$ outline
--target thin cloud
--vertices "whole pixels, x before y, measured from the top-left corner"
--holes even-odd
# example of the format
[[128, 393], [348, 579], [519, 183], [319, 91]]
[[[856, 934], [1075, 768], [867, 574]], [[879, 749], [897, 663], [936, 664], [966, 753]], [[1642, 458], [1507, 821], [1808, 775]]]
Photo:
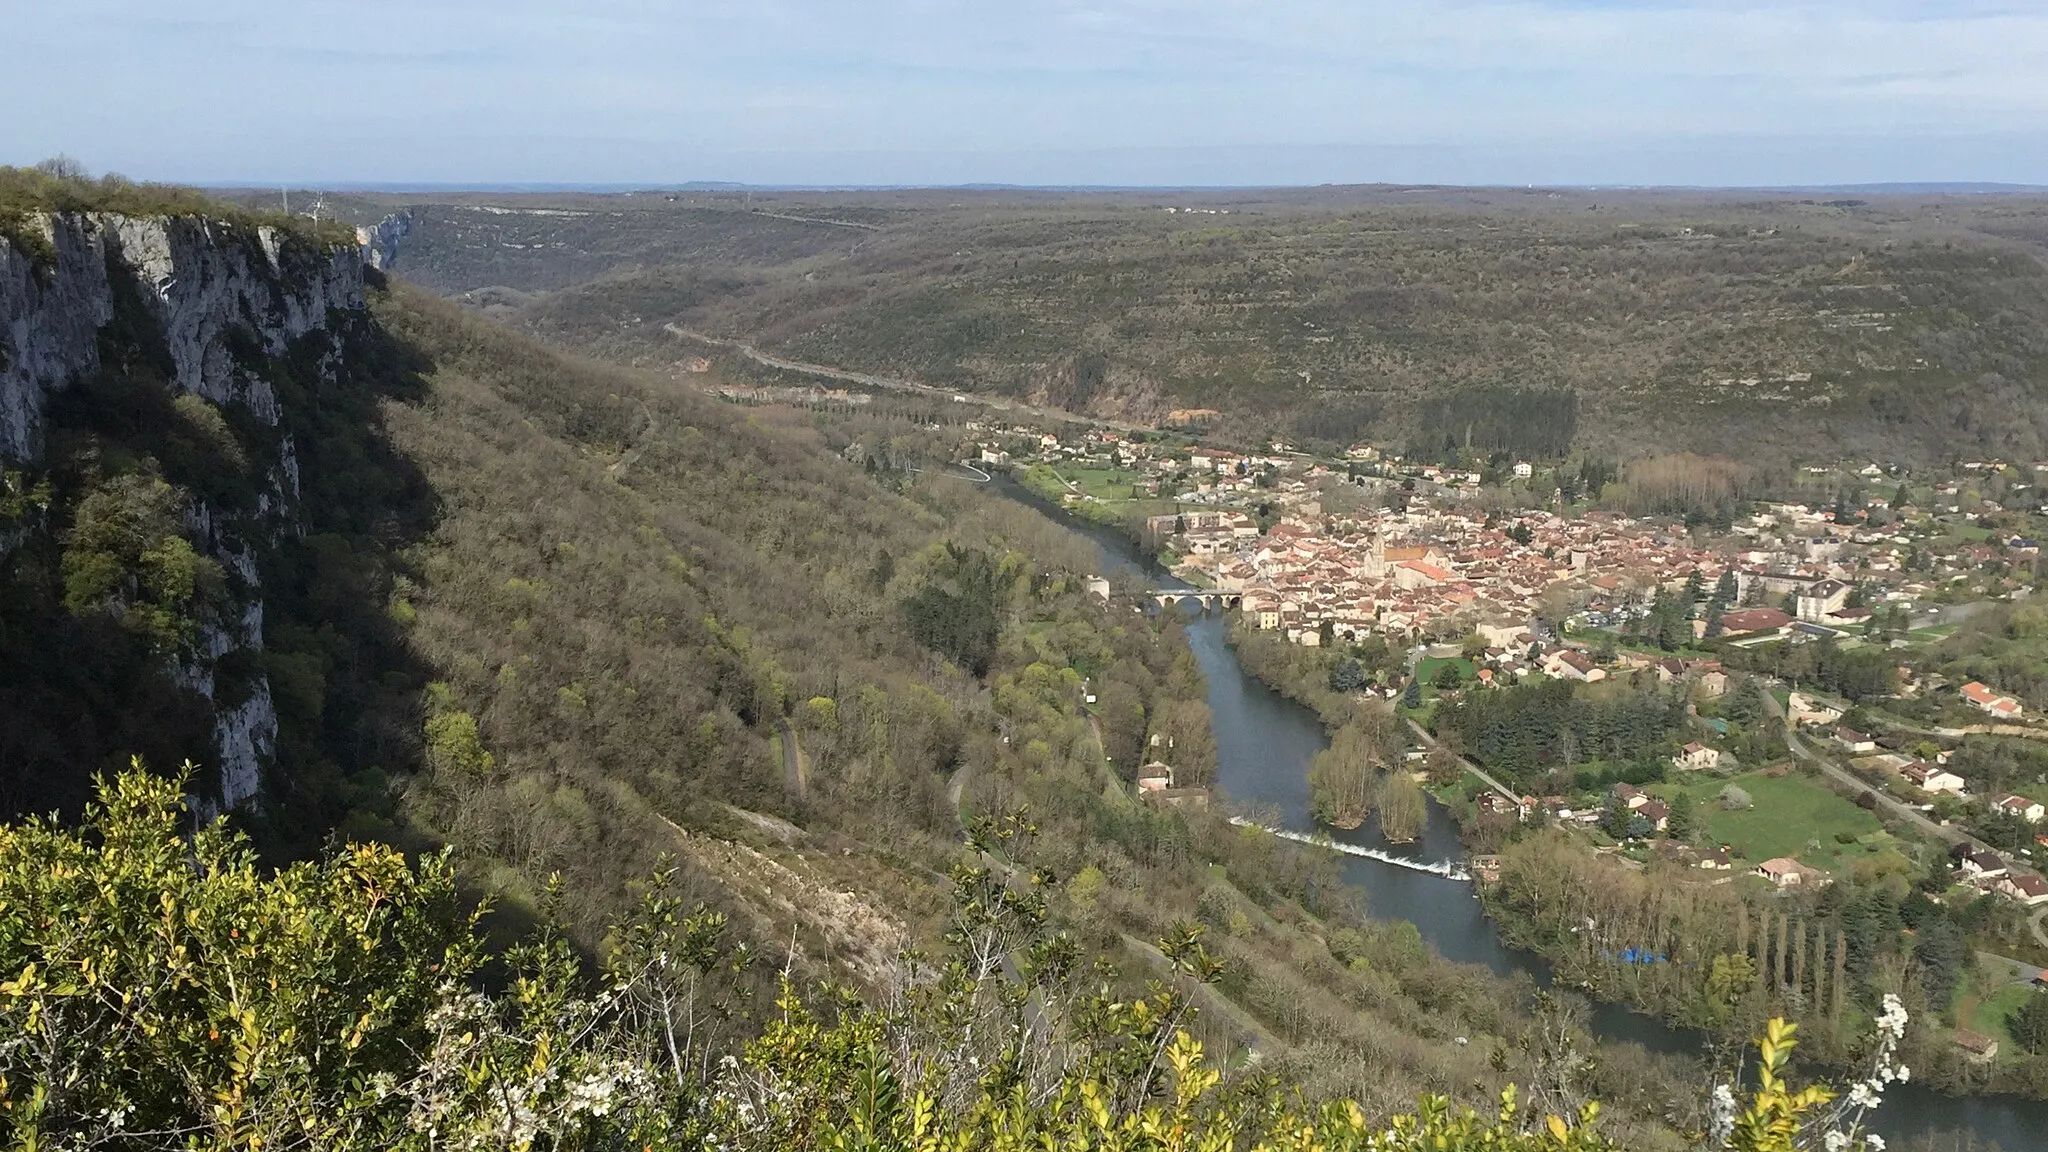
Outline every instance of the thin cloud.
[[[255, 0], [73, 0], [12, 17], [13, 52], [0, 100], [37, 114], [16, 118], [0, 147], [16, 163], [62, 149], [100, 166], [180, 178], [682, 179], [729, 174], [689, 166], [745, 163], [744, 157], [819, 158], [819, 180], [846, 156], [1064, 157], [1132, 150], [1328, 149], [1332, 158], [1402, 147], [1439, 155], [1659, 155], [1673, 139], [1757, 140], [1753, 156], [1796, 165], [1769, 140], [1953, 141], [1933, 154], [1977, 158], [1954, 178], [2048, 179], [2047, 162], [1968, 142], [2033, 132], [2048, 119], [2048, 9], [1986, 0], [1666, 0], [1374, 0], [1051, 0], [993, 5], [980, 0], [695, 0], [366, 0], [279, 5]], [[1356, 173], [1333, 159], [1331, 179]]]

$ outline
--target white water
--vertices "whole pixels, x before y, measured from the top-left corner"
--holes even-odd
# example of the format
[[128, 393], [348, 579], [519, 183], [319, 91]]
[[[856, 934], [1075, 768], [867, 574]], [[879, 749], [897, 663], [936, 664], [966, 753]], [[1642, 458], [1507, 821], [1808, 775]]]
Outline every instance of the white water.
[[1393, 855], [1379, 849], [1338, 842], [1326, 835], [1320, 835], [1270, 827], [1238, 816], [1229, 817], [1230, 823], [1240, 826], [1257, 827], [1280, 838], [1446, 878], [1456, 881], [1468, 882], [1473, 878], [1462, 866], [1451, 861], [1425, 862]]

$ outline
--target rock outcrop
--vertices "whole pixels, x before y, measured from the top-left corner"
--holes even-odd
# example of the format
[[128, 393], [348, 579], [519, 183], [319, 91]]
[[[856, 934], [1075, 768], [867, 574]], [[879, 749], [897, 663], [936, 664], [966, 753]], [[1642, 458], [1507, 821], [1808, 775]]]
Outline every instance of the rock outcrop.
[[201, 623], [198, 637], [174, 658], [176, 679], [214, 702], [219, 801], [231, 807], [257, 794], [264, 765], [275, 749], [277, 719], [268, 682], [260, 673], [240, 684], [232, 701], [216, 696], [215, 667], [233, 652], [260, 652], [263, 646], [263, 576], [255, 556], [296, 525], [299, 480], [293, 443], [281, 424], [280, 398], [263, 365], [312, 339], [332, 342], [324, 352], [339, 353], [339, 320], [365, 308], [363, 257], [354, 245], [323, 245], [267, 227], [247, 227], [200, 217], [132, 217], [104, 214], [55, 214], [30, 219], [27, 243], [0, 242], [0, 464], [34, 467], [45, 450], [45, 413], [53, 396], [100, 371], [110, 332], [145, 333], [174, 390], [246, 412], [243, 428], [269, 429], [272, 465], [252, 508], [216, 510], [195, 499], [186, 511], [186, 536], [232, 575], [234, 606]]
[[375, 225], [356, 229], [357, 238], [365, 262], [369, 267], [380, 270], [390, 268], [397, 258], [401, 243], [412, 231], [413, 219], [410, 211], [401, 211], [384, 218]]

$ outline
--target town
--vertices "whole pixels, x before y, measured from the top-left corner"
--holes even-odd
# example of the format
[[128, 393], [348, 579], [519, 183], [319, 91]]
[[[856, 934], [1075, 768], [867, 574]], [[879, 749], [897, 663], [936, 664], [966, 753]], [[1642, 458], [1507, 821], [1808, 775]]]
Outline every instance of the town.
[[2048, 740], [2033, 682], [2006, 686], [1983, 673], [1956, 676], [1940, 645], [1978, 614], [2025, 603], [2039, 572], [2040, 465], [1965, 461], [1937, 475], [1874, 462], [1802, 467], [1790, 478], [1797, 495], [1722, 502], [1723, 516], [1620, 511], [1592, 500], [1618, 477], [1598, 466], [1494, 459], [1417, 462], [1366, 444], [1322, 457], [1280, 442], [1255, 452], [1218, 449], [1192, 436], [974, 425], [965, 452], [984, 466], [1005, 466], [1038, 495], [1140, 538], [1187, 584], [1225, 594], [1239, 608], [1238, 628], [1321, 653], [1336, 689], [1378, 696], [1436, 729], [1479, 694], [1557, 681], [1578, 688], [1654, 685], [1686, 703], [1665, 731], [1655, 771], [1619, 764], [1538, 765], [1503, 762], [1465, 740], [1462, 750], [1499, 785], [1466, 789], [1473, 816], [1585, 828], [1604, 850], [1630, 860], [1678, 859], [1709, 874], [1750, 873], [1776, 888], [1826, 883], [1831, 870], [1898, 851], [1907, 833], [1955, 850], [1953, 881], [2031, 909], [2048, 907], [2048, 883], [2026, 865], [2048, 843], [2042, 758], [1970, 778], [1983, 742]]

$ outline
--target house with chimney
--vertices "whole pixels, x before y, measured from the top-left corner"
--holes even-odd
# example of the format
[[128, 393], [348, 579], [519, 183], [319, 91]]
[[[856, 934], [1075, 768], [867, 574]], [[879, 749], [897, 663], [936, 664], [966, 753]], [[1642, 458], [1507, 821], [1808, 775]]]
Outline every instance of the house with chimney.
[[2048, 881], [2036, 874], [2009, 874], [1994, 881], [1992, 891], [2016, 901], [2024, 906], [2031, 907], [2048, 904]]

